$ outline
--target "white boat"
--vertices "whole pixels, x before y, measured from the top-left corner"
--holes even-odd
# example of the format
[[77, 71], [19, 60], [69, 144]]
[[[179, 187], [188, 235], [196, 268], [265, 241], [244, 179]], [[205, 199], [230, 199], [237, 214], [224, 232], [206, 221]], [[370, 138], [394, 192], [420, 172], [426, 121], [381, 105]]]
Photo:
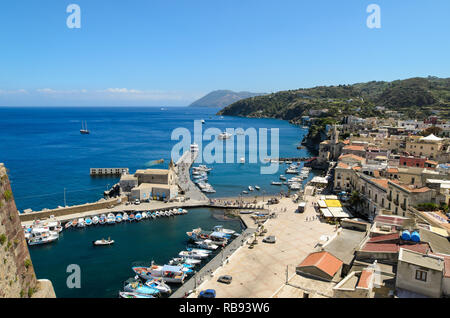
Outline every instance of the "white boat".
[[164, 282], [175, 283], [183, 283], [186, 276], [186, 274], [181, 266], [177, 266], [165, 265], [162, 266], [158, 265], [152, 265], [149, 267], [133, 267], [133, 271], [140, 277], [147, 280], [152, 280], [156, 278], [161, 278]]
[[288, 179], [283, 175], [280, 175], [279, 179], [280, 177], [280, 180], [284, 180], [284, 181]]
[[189, 251], [197, 253], [207, 254], [211, 254], [212, 252], [212, 250], [202, 249], [195, 248], [191, 248], [190, 250], [189, 248]]
[[142, 217], [143, 219], [147, 219], [148, 217], [147, 212], [142, 212]]
[[152, 212], [154, 213], [151, 213], [151, 216], [154, 220], [157, 216], [156, 215], [156, 212]]
[[216, 250], [219, 246], [213, 243], [211, 240], [207, 239], [206, 240], [196, 241], [195, 244], [197, 244], [200, 248], [212, 250]]
[[112, 213], [109, 213], [106, 219], [106, 223], [109, 224], [114, 224], [116, 222], [115, 217], [116, 216]]
[[101, 214], [99, 218], [99, 224], [105, 224], [106, 222], [106, 216], [105, 214]]
[[299, 183], [293, 183], [291, 184], [290, 184], [289, 188], [292, 190], [300, 190], [301, 186]]
[[224, 229], [222, 225], [218, 225], [214, 227], [214, 231], [219, 232], [221, 232], [227, 234], [232, 235], [236, 233], [236, 231], [229, 229]]
[[85, 223], [87, 227], [88, 226], [92, 225], [92, 219], [90, 217], [86, 217], [85, 219]]
[[243, 190], [245, 191], [242, 191], [243, 194], [248, 194], [250, 192]]
[[254, 191], [254, 188], [252, 186], [248, 186], [249, 191]]
[[231, 134], [227, 132], [222, 132], [224, 133], [220, 133], [218, 136], [218, 139], [221, 140], [223, 140], [231, 138], [232, 134]]
[[135, 219], [136, 221], [140, 221], [142, 218], [142, 214], [138, 212], [137, 214], [136, 212]]
[[87, 123], [86, 121], [83, 127], [83, 121], [82, 123], [82, 128], [80, 129], [80, 133], [83, 134], [89, 134], [90, 132], [87, 127]]
[[171, 288], [166, 284], [164, 282], [161, 278], [154, 278], [156, 279], [148, 280], [144, 284], [152, 288], [154, 288], [158, 290], [162, 293], [170, 294], [171, 292]]
[[281, 186], [282, 184], [282, 182], [276, 182], [274, 181], [270, 183], [273, 185]]
[[126, 292], [123, 291], [119, 292], [119, 297], [122, 298], [155, 298], [154, 296], [150, 295], [141, 294], [134, 292]]
[[203, 253], [199, 253], [187, 251], [181, 251], [178, 255], [181, 257], [185, 258], [200, 259], [204, 259], [208, 257], [209, 255], [210, 254]]
[[84, 218], [79, 218], [77, 223], [77, 227], [85, 227], [85, 222]]
[[37, 245], [49, 243], [58, 240], [59, 236], [59, 234], [58, 233], [54, 231], [50, 231], [48, 227], [35, 227], [31, 230], [28, 242], [29, 245]]
[[245, 163], [245, 158], [243, 157], [240, 158], [240, 163], [243, 164]]
[[177, 257], [179, 258], [174, 258], [169, 262], [176, 263], [182, 263], [190, 265], [194, 265], [194, 266], [202, 262], [202, 260], [198, 259], [189, 258]]
[[127, 213], [124, 213], [123, 216], [123, 220], [125, 221], [129, 220], [127, 219], [129, 218]]
[[118, 213], [115, 217], [116, 223], [118, 223], [122, 222], [123, 218], [123, 217], [121, 213]]
[[255, 185], [255, 188], [256, 190], [260, 190], [260, 187], [257, 185]]
[[114, 240], [112, 240], [109, 238], [106, 240], [104, 239], [93, 241], [93, 245], [96, 246], [103, 246], [110, 245], [114, 244]]
[[94, 216], [92, 219], [92, 223], [95, 225], [99, 223], [99, 217], [98, 216]]
[[72, 226], [73, 222], [71, 221], [70, 221], [66, 223], [64, 227], [66, 229], [70, 228]]

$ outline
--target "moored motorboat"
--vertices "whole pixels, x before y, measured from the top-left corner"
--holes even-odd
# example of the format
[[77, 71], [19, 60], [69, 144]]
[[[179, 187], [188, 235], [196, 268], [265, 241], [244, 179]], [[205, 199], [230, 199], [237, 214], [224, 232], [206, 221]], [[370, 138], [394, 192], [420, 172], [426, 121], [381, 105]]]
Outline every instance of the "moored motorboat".
[[236, 231], [229, 229], [225, 229], [222, 225], [218, 225], [214, 227], [214, 231], [217, 232], [221, 232], [227, 234], [232, 235], [236, 233]]
[[260, 187], [257, 185], [255, 185], [255, 188], [256, 190], [260, 190]]
[[123, 220], [126, 221], [130, 218], [129, 217], [127, 213], [124, 213], [123, 216]]
[[142, 212], [142, 217], [143, 219], [147, 219], [148, 217], [148, 216], [147, 212]]
[[207, 239], [206, 240], [198, 241], [195, 242], [200, 248], [212, 250], [216, 250], [219, 246], [213, 243], [211, 240]]
[[85, 219], [85, 223], [87, 227], [88, 226], [92, 225], [92, 219], [90, 217], [86, 217]]
[[116, 222], [117, 223], [118, 223], [122, 222], [123, 218], [122, 214], [120, 213], [119, 213], [115, 216]]
[[178, 266], [165, 265], [161, 266], [157, 265], [152, 265], [149, 267], [133, 267], [133, 271], [140, 277], [147, 280], [152, 280], [156, 278], [161, 278], [164, 282], [175, 283], [183, 283], [187, 273], [184, 272], [182, 267]]
[[132, 212], [129, 216], [128, 220], [130, 221], [134, 221], [135, 219], [135, 214], [133, 213]]
[[181, 257], [187, 258], [200, 259], [204, 259], [208, 257], [210, 255], [205, 253], [200, 253], [189, 251], [181, 251], [178, 255]]
[[106, 216], [105, 214], [101, 214], [101, 216], [99, 218], [99, 223], [101, 224], [105, 224], [106, 222]]
[[73, 222], [71, 221], [70, 221], [66, 223], [64, 227], [66, 229], [70, 228], [72, 226]]
[[99, 217], [98, 216], [94, 216], [92, 219], [93, 226], [94, 225], [95, 225], [99, 223]]
[[138, 212], [137, 214], [136, 212], [135, 219], [136, 221], [140, 221], [142, 218], [142, 214]]
[[77, 227], [85, 227], [85, 219], [83, 218], [79, 218], [77, 223]]
[[146, 295], [150, 295], [154, 296], [159, 294], [160, 292], [158, 289], [147, 286], [138, 281], [133, 281], [135, 282], [131, 282], [124, 286], [124, 291]]
[[109, 213], [106, 219], [107, 224], [115, 224], [116, 220], [115, 215], [113, 213]]
[[145, 285], [158, 290], [162, 293], [170, 294], [171, 292], [171, 288], [161, 279], [154, 278], [156, 279], [147, 280], [145, 283]]
[[150, 295], [146, 295], [133, 292], [125, 292], [121, 291], [120, 293], [119, 291], [119, 297], [122, 298], [155, 298], [154, 296]]
[[59, 233], [55, 231], [50, 231], [48, 227], [33, 227], [29, 234], [28, 244], [31, 245], [37, 245], [44, 244], [56, 241], [59, 237]]

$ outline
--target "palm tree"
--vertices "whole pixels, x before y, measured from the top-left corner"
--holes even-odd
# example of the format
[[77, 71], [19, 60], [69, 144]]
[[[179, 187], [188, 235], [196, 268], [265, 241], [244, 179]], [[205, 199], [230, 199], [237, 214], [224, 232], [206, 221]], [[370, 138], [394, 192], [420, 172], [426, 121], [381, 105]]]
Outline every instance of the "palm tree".
[[358, 191], [353, 191], [350, 198], [349, 202], [352, 207], [356, 210], [358, 210], [363, 201], [362, 197]]

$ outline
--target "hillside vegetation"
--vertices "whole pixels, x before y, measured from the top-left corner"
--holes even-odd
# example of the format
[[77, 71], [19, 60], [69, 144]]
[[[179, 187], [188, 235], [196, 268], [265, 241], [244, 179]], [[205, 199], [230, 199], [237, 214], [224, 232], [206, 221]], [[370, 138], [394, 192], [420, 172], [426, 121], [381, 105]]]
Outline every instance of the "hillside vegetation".
[[[251, 117], [268, 117], [289, 120], [296, 123], [304, 115], [315, 117], [333, 119], [337, 119], [345, 115], [353, 115], [365, 118], [366, 117], [377, 116], [381, 117], [390, 115], [385, 112], [391, 110], [401, 112], [405, 118], [416, 118], [421, 119], [437, 112], [441, 117], [450, 118], [450, 78], [426, 77], [428, 78], [413, 78], [391, 82], [375, 81], [350, 85], [326, 86], [320, 86], [312, 88], [283, 91], [262, 96], [258, 96], [240, 100], [222, 109], [218, 114], [225, 115]], [[377, 110], [375, 106], [383, 106], [386, 110]]]

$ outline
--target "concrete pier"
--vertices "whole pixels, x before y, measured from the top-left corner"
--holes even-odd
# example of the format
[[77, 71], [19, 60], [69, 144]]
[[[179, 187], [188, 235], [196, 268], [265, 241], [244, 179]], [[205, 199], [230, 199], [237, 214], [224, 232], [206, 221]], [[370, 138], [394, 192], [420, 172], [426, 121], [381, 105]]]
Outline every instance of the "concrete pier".
[[190, 169], [198, 155], [198, 151], [190, 151], [184, 153], [180, 159], [176, 163], [178, 178], [179, 187], [184, 191], [186, 197], [192, 200], [205, 202], [209, 202], [208, 197], [194, 184], [190, 178]]

